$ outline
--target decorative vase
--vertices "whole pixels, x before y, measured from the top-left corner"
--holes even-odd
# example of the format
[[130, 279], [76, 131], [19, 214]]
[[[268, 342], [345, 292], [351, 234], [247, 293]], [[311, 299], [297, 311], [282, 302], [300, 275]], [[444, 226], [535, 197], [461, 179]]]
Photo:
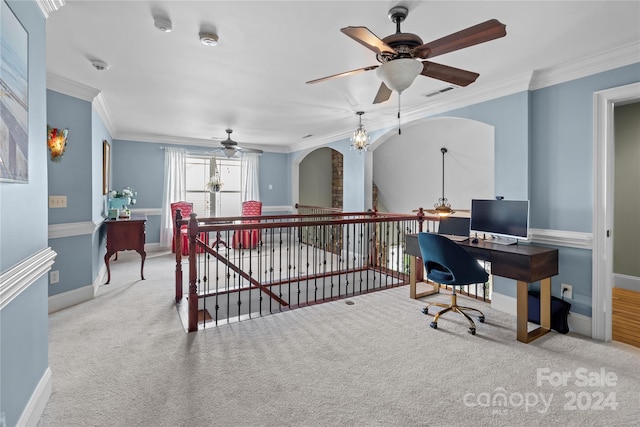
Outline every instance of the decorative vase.
[[109, 208], [112, 209], [117, 209], [121, 211], [127, 208], [128, 204], [130, 204], [132, 198], [128, 197], [120, 197], [118, 198], [110, 198], [109, 204]]

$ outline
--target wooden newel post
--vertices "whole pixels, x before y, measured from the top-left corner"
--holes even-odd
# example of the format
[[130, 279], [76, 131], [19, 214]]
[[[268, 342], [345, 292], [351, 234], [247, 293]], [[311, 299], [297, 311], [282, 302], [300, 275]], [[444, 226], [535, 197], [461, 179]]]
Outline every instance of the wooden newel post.
[[182, 220], [182, 216], [181, 209], [176, 209], [175, 221], [173, 226], [174, 234], [174, 238], [173, 236], [176, 263], [175, 272], [175, 302], [178, 303], [182, 300], [183, 294], [183, 282], [181, 262], [182, 252], [182, 241], [180, 221]]
[[193, 332], [198, 330], [198, 297], [196, 280], [197, 282], [196, 259], [196, 238], [198, 234], [197, 214], [191, 213], [188, 225], [189, 247], [189, 293], [188, 298], [189, 302], [188, 327], [188, 332]]
[[424, 213], [424, 211], [422, 207], [420, 207], [417, 214], [418, 227], [418, 231], [421, 232], [423, 231]]

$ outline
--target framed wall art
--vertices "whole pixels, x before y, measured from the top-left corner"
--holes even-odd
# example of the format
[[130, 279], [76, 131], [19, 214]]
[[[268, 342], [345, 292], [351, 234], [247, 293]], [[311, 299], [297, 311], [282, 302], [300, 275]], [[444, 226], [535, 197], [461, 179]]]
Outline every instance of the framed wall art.
[[28, 54], [28, 33], [5, 1], [2, 0], [0, 18], [0, 94], [0, 109], [2, 113], [0, 117], [0, 181], [28, 183]]

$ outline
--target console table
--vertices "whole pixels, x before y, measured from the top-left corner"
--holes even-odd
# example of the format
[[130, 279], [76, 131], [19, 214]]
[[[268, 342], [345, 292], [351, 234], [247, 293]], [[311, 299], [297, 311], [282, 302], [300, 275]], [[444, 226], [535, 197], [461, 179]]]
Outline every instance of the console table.
[[124, 219], [111, 219], [105, 220], [107, 231], [106, 245], [107, 249], [104, 258], [107, 270], [108, 276], [106, 284], [110, 284], [110, 257], [115, 254], [117, 259], [117, 251], [133, 250], [137, 251], [141, 257], [141, 279], [144, 280], [143, 271], [146, 254], [144, 249], [145, 241], [145, 224], [148, 218], [143, 214], [132, 214], [130, 218]]
[[[554, 249], [527, 244], [503, 245], [481, 240], [474, 244], [471, 239], [463, 242], [455, 242], [476, 259], [491, 262], [491, 274], [517, 280], [517, 340], [526, 343], [530, 342], [547, 333], [551, 328], [551, 277], [558, 274], [558, 249]], [[529, 283], [540, 281], [540, 327], [528, 332], [528, 289]], [[417, 275], [414, 271], [421, 271], [416, 264], [414, 257], [421, 258], [417, 234], [406, 235], [406, 253], [412, 256], [410, 282], [410, 294], [412, 298], [421, 298], [424, 294], [416, 295], [416, 279]]]

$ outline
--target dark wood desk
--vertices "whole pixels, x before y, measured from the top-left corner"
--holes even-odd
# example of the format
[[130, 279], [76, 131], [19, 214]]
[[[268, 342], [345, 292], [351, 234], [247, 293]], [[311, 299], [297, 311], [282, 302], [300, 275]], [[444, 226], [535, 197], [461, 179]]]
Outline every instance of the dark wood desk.
[[[550, 316], [551, 304], [551, 277], [558, 274], [558, 250], [527, 244], [505, 245], [496, 244], [481, 240], [475, 244], [470, 239], [463, 242], [455, 242], [475, 258], [491, 263], [491, 274], [517, 280], [517, 340], [527, 343], [547, 333], [551, 328]], [[528, 332], [528, 289], [529, 283], [540, 281], [540, 302], [541, 324], [539, 328]], [[406, 253], [412, 257], [420, 258], [421, 254], [416, 234], [406, 235]], [[412, 298], [419, 298], [426, 295], [416, 295], [416, 274], [412, 270], [423, 271], [416, 266], [416, 261], [412, 258], [411, 267], [412, 271], [410, 285], [410, 293]]]
[[144, 281], [143, 270], [146, 253], [144, 249], [145, 241], [145, 225], [147, 218], [145, 214], [139, 215], [134, 214], [128, 219], [109, 219], [105, 221], [107, 229], [107, 237], [106, 242], [107, 250], [104, 259], [107, 269], [108, 276], [106, 284], [110, 284], [110, 258], [119, 251], [130, 250], [136, 250], [141, 256], [141, 279]]

